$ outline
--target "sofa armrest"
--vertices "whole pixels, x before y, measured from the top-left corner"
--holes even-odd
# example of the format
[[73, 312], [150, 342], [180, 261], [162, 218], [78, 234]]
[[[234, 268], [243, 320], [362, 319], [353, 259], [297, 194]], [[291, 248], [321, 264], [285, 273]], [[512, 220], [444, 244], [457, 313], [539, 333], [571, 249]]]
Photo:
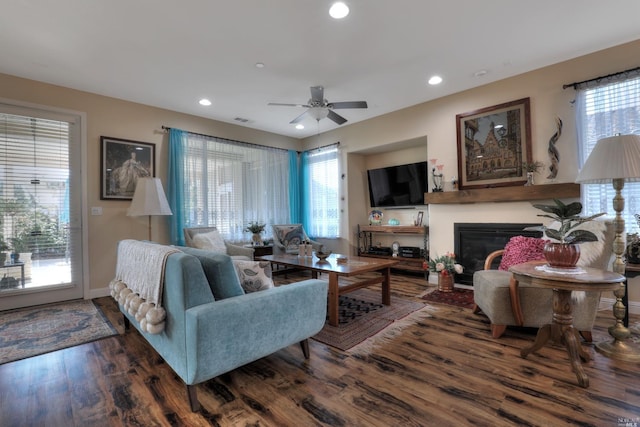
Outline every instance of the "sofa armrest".
[[232, 256], [243, 256], [247, 257], [251, 260], [253, 260], [254, 254], [254, 248], [248, 248], [238, 245], [233, 244], [225, 241], [226, 251], [227, 249], [227, 255]]
[[316, 334], [323, 328], [326, 319], [327, 285], [325, 281], [312, 279], [303, 281], [193, 307], [186, 312], [186, 344], [189, 373], [185, 383], [195, 384], [242, 366]]

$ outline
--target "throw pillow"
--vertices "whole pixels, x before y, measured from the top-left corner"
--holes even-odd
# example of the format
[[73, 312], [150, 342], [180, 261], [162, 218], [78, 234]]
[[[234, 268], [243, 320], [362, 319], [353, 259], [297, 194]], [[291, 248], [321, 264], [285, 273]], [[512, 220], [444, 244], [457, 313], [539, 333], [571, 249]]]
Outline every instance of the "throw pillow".
[[237, 275], [231, 259], [228, 255], [217, 253], [213, 253], [210, 251], [187, 247], [175, 247], [178, 249], [197, 258], [201, 264], [215, 300], [219, 300], [245, 294], [239, 282]]
[[218, 230], [213, 230], [209, 232], [196, 234], [193, 238], [194, 246], [199, 249], [209, 250], [213, 252], [227, 254], [226, 247], [223, 239]]
[[505, 246], [500, 265], [498, 269], [506, 271], [513, 265], [535, 260], [539, 260], [544, 259], [543, 251], [545, 243], [545, 240], [538, 238], [522, 236], [513, 236]]
[[270, 262], [264, 261], [252, 261], [234, 260], [233, 262], [241, 285], [245, 293], [249, 293], [263, 290], [273, 288], [274, 284], [272, 279], [272, 275]]
[[274, 226], [275, 231], [278, 239], [284, 246], [286, 252], [296, 252], [300, 243], [308, 239], [301, 224], [294, 224], [292, 225]]

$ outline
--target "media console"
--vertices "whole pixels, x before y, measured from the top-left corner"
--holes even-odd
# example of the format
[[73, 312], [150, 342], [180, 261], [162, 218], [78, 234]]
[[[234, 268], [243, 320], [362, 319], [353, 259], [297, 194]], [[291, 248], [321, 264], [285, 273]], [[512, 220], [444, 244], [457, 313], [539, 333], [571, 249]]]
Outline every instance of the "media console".
[[[392, 268], [407, 271], [424, 273], [426, 278], [428, 273], [423, 268], [423, 261], [429, 258], [428, 247], [428, 226], [404, 226], [400, 225], [396, 226], [386, 225], [358, 225], [358, 256], [366, 257], [385, 258], [391, 258], [400, 261]], [[389, 236], [394, 239], [398, 240], [397, 256], [394, 256], [392, 246], [374, 244], [374, 235], [380, 234], [380, 237]], [[411, 236], [421, 237], [419, 246], [403, 244], [403, 236]]]

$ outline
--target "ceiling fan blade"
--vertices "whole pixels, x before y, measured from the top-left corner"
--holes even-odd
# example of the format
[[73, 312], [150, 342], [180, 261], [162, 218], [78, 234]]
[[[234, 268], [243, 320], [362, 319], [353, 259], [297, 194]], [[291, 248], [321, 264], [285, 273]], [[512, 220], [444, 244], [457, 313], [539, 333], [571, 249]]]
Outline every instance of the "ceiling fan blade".
[[339, 102], [331, 103], [327, 104], [327, 107], [335, 109], [359, 108], [368, 108], [367, 102], [365, 101], [352, 101], [348, 102]]
[[322, 105], [324, 102], [324, 88], [321, 86], [314, 86], [310, 88], [311, 92], [311, 99], [312, 103], [318, 103], [318, 105]]
[[304, 118], [307, 114], [309, 110], [306, 111], [291, 121], [290, 124], [296, 124], [303, 120]]
[[301, 104], [283, 103], [268, 103], [268, 105], [273, 106], [284, 106], [299, 107], [303, 107], [310, 108], [310, 106], [305, 104]]
[[347, 122], [347, 119], [339, 115], [333, 111], [332, 110], [328, 110], [328, 113], [327, 117], [339, 125], [343, 124], [343, 123]]

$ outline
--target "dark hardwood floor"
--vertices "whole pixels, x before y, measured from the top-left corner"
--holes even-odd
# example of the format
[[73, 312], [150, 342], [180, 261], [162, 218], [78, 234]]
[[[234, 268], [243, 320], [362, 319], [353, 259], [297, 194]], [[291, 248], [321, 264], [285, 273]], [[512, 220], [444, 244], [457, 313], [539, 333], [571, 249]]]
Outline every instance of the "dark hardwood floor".
[[[28, 359], [0, 365], [0, 426], [422, 426], [615, 426], [640, 425], [640, 365], [611, 360], [596, 352], [591, 344], [583, 344], [594, 360], [584, 364], [591, 386], [586, 389], [579, 387], [563, 347], [546, 347], [522, 360], [518, 352], [534, 340], [534, 331], [509, 328], [502, 338], [492, 340], [487, 319], [467, 309], [431, 304], [419, 318], [394, 337], [342, 352], [310, 339], [311, 359], [305, 362], [299, 346], [295, 345], [198, 386], [199, 397], [203, 408], [198, 414], [190, 411], [184, 384], [133, 328], [125, 334]], [[394, 294], [414, 298], [425, 290], [424, 278], [394, 274], [392, 287]], [[611, 310], [600, 312], [593, 335], [595, 341], [608, 340], [607, 327], [613, 323]], [[124, 331], [121, 317], [113, 300], [107, 297], [96, 300], [119, 330]]]

